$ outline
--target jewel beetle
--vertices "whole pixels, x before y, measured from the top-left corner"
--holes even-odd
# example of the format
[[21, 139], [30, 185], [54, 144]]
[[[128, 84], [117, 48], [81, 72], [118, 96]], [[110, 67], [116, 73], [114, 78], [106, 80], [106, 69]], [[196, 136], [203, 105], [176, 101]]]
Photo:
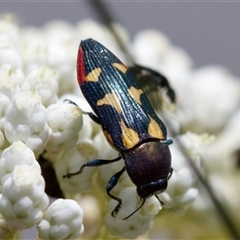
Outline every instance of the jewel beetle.
[[[161, 202], [157, 195], [165, 191], [172, 172], [171, 163], [171, 154], [168, 145], [172, 143], [172, 139], [167, 139], [167, 130], [163, 122], [156, 114], [147, 97], [135, 76], [128, 67], [123, 64], [114, 54], [98, 42], [92, 39], [89, 39], [81, 41], [78, 53], [77, 62], [77, 76], [79, 85], [84, 96], [92, 108], [94, 112], [87, 113], [92, 120], [101, 125], [104, 134], [109, 144], [118, 151], [119, 156], [112, 160], [98, 159], [92, 160], [82, 165], [79, 171], [72, 173], [67, 173], [63, 178], [68, 178], [81, 173], [84, 168], [109, 164], [124, 159], [125, 165], [121, 170], [111, 177], [106, 187], [107, 194], [118, 202], [112, 213], [112, 217], [116, 215], [120, 208], [122, 203], [121, 199], [111, 194], [111, 190], [115, 187], [121, 175], [126, 170], [130, 178], [137, 188], [137, 193], [143, 201], [140, 206], [132, 213], [124, 219], [127, 219], [142, 207], [146, 199], [154, 195]], [[145, 72], [151, 71], [146, 68]]]

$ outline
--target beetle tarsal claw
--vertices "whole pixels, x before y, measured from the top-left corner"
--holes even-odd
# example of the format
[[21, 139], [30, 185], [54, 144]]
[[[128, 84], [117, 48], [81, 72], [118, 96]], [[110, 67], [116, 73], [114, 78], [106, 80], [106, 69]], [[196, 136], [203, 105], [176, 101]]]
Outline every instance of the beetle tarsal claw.
[[112, 212], [111, 215], [115, 218], [117, 214], [120, 209], [122, 204], [118, 204]]

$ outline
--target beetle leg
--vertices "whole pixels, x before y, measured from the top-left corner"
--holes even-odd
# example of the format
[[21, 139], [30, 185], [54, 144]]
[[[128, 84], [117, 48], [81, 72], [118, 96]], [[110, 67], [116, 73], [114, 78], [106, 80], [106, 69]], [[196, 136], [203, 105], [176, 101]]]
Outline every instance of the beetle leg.
[[106, 187], [107, 194], [113, 199], [119, 202], [118, 203], [118, 204], [112, 212], [111, 214], [114, 218], [115, 217], [121, 206], [122, 202], [123, 201], [119, 198], [111, 194], [110, 192], [116, 185], [119, 179], [125, 170], [125, 166], [124, 166], [121, 171], [117, 172], [116, 174], [111, 177]]
[[144, 198], [141, 204], [136, 210], [126, 217], [121, 220], [125, 220], [132, 216], [134, 214], [140, 209], [141, 209], [144, 204], [146, 200]]
[[156, 90], [157, 86], [159, 86], [162, 88], [164, 88], [164, 86], [167, 90], [167, 94], [172, 103], [175, 103], [176, 101], [176, 96], [174, 91], [171, 87], [166, 77], [161, 74], [158, 72], [149, 68], [139, 65], [134, 65], [136, 66], [129, 67], [129, 70], [134, 73], [139, 82], [145, 90], [147, 92], [145, 93]]
[[155, 197], [157, 198], [161, 205], [165, 205], [164, 204], [159, 198], [156, 194]]
[[85, 112], [83, 113], [88, 114], [89, 117], [96, 123], [100, 125], [101, 125], [99, 118], [91, 112]]
[[[101, 125], [101, 124], [98, 117], [91, 112], [84, 112], [82, 109], [83, 114], [85, 114], [89, 115], [90, 118], [96, 123], [100, 125]], [[79, 107], [76, 103], [68, 99], [65, 99], [64, 102], [67, 102], [74, 105]]]
[[[89, 116], [95, 123], [100, 124], [99, 118], [91, 112], [86, 112], [81, 109], [84, 115], [85, 114], [89, 115]], [[67, 102], [76, 106], [79, 107], [76, 103], [68, 99], [65, 99], [64, 102]]]
[[79, 171], [72, 173], [67, 173], [67, 174], [62, 177], [64, 178], [69, 178], [75, 175], [77, 175], [81, 173], [86, 166], [88, 167], [92, 167], [105, 165], [108, 164], [118, 161], [122, 158], [120, 156], [114, 159], [110, 160], [97, 159], [93, 160], [92, 160], [82, 165], [80, 169], [79, 170]]
[[68, 99], [65, 99], [64, 102], [67, 102], [76, 106], [78, 106], [76, 103]]
[[172, 144], [173, 142], [173, 140], [171, 139], [167, 139], [165, 140], [161, 140], [160, 139], [161, 143], [168, 145]]

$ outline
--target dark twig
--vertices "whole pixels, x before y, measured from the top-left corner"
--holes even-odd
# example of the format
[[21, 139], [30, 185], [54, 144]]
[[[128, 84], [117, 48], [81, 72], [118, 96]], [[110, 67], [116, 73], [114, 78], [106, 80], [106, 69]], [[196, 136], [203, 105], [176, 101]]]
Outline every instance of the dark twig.
[[114, 23], [118, 22], [115, 20], [114, 19], [113, 14], [109, 10], [104, 2], [100, 0], [90, 0], [89, 2], [95, 11], [98, 15], [100, 19], [106, 27], [107, 27], [114, 37], [121, 49], [125, 54], [128, 59], [129, 64], [132, 65], [134, 64], [134, 60], [129, 52], [128, 48], [126, 46], [123, 41], [121, 37], [116, 30], [115, 26], [114, 28]]

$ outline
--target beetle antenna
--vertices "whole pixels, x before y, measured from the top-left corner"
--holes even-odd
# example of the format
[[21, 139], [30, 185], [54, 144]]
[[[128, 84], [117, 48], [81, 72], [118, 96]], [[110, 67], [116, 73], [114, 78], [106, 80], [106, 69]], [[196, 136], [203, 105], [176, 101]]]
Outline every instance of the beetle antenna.
[[141, 204], [136, 210], [126, 217], [121, 220], [125, 220], [132, 216], [134, 214], [140, 209], [141, 209], [145, 202], [145, 200], [144, 198]]

